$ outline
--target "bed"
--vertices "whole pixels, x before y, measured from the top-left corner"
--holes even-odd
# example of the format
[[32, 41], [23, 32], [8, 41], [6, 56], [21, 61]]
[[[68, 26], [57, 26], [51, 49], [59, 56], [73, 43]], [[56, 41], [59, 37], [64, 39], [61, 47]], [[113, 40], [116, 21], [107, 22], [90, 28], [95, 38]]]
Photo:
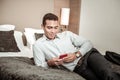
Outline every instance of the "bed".
[[[1, 36], [0, 43], [0, 80], [86, 80], [77, 74], [73, 72], [68, 71], [63, 69], [56, 69], [50, 68], [48, 69], [40, 67], [34, 65], [32, 49], [30, 47], [26, 46], [24, 46], [22, 37], [23, 33], [19, 31], [17, 31], [15, 30], [15, 26], [13, 25], [0, 25], [0, 38]], [[5, 49], [6, 48], [8, 49]]]
[[[0, 54], [0, 80], [85, 80], [84, 78], [73, 72], [68, 71], [64, 69], [49, 68], [49, 69], [44, 68], [40, 67], [34, 65], [32, 49], [30, 48], [32, 47], [24, 46], [22, 36], [23, 35], [22, 32], [18, 31], [17, 32], [14, 28], [16, 27], [13, 25], [2, 25], [2, 27], [0, 24], [0, 37], [5, 37], [3, 38], [10, 37], [11, 32], [12, 34], [12, 38], [16, 39], [15, 40], [11, 39], [11, 38], [7, 40], [5, 40], [1, 38], [0, 41], [0, 51], [1, 49]], [[120, 75], [120, 66], [113, 63], [111, 64], [113, 64], [112, 68], [113, 66], [113, 71], [117, 72], [118, 75]], [[1, 48], [1, 43], [3, 47], [5, 43], [6, 45], [5, 44], [5, 48], [7, 44], [7, 48], [12, 48], [7, 50], [11, 50], [9, 51], [8, 51], [3, 48]], [[9, 44], [13, 43], [15, 44], [10, 45]], [[15, 42], [10, 42], [10, 41], [14, 41]], [[5, 35], [3, 34], [5, 31]], [[32, 44], [29, 45], [32, 46], [33, 42]], [[10, 26], [11, 26], [13, 27], [11, 28]], [[8, 46], [13, 46], [11, 47]], [[4, 43], [2, 42], [6, 42]]]

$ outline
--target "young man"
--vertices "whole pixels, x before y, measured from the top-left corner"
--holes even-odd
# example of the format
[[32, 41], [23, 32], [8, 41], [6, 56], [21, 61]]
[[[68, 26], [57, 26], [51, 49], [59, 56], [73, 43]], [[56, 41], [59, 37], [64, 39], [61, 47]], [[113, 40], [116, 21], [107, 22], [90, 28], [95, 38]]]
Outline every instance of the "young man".
[[33, 47], [34, 57], [35, 64], [38, 66], [45, 67], [52, 67], [56, 66], [58, 67], [62, 65], [63, 66], [71, 71], [73, 71], [77, 73], [82, 76], [88, 80], [118, 80], [116, 76], [111, 70], [111, 67], [109, 62], [95, 49], [93, 47], [92, 43], [88, 40], [69, 31], [65, 31], [61, 33], [59, 33], [59, 21], [57, 16], [51, 13], [47, 13], [43, 18], [43, 22], [42, 23], [44, 31], [44, 33], [45, 33], [43, 37], [37, 40]]

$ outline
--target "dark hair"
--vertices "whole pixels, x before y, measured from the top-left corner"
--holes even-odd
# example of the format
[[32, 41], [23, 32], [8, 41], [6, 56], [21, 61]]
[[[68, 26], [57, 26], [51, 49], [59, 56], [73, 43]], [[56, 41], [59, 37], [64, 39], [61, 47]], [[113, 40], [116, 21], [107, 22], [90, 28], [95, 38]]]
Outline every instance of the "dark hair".
[[58, 21], [58, 16], [54, 15], [56, 14], [50, 13], [46, 13], [48, 14], [45, 14], [43, 18], [42, 25], [45, 26], [46, 24], [46, 20], [51, 20]]

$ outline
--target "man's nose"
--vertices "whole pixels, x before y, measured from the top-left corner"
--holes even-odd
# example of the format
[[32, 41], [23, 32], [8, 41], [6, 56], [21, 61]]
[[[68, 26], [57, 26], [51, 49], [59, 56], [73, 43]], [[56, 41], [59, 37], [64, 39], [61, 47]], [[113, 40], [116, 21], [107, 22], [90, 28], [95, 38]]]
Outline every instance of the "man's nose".
[[55, 32], [55, 29], [52, 29], [51, 32]]

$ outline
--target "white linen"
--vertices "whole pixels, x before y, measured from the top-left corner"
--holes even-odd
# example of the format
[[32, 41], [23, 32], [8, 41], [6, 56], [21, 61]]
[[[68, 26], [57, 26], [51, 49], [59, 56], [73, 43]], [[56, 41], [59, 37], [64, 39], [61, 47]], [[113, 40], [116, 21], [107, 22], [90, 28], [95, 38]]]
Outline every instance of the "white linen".
[[0, 31], [7, 31], [14, 30], [15, 29], [15, 25], [7, 24], [2, 24], [4, 25], [0, 25]]
[[29, 57], [29, 58], [33, 57], [33, 53], [28, 47], [24, 46], [24, 48], [23, 46], [20, 52], [0, 52], [0, 57]]
[[26, 46], [24, 46], [22, 38], [23, 33], [19, 31], [14, 31], [14, 35], [17, 45], [20, 50], [20, 52], [0, 52], [0, 57], [29, 57], [29, 58], [33, 57], [33, 52]]
[[17, 45], [20, 50], [22, 50], [22, 47], [24, 47], [23, 41], [22, 37], [23, 33], [19, 31], [14, 31], [14, 35]]

